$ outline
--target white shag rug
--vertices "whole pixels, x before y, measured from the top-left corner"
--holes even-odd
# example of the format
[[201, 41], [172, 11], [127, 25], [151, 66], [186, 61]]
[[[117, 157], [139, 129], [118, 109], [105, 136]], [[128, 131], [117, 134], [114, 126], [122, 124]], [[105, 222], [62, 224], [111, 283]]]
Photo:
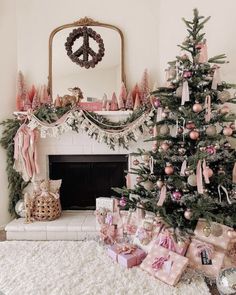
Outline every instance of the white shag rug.
[[175, 288], [171, 287], [152, 277], [137, 267], [130, 269], [126, 269], [114, 262], [107, 256], [104, 248], [94, 241], [81, 242], [76, 241], [5, 241], [0, 243], [0, 294], [9, 295], [20, 295], [18, 294], [31, 295], [99, 295], [167, 295], [171, 294], [182, 295], [205, 295], [210, 294], [207, 286], [201, 277], [196, 277], [189, 283], [182, 281]]

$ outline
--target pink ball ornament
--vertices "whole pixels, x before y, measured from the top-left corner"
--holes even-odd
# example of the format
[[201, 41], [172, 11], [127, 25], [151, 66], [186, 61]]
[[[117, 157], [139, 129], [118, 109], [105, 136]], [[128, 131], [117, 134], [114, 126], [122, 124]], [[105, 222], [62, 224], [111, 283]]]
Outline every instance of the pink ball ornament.
[[125, 197], [121, 197], [120, 202], [119, 200], [119, 204], [121, 207], [125, 207], [127, 204], [126, 198]]
[[180, 190], [175, 190], [172, 194], [172, 198], [173, 200], [178, 201], [180, 200], [182, 196], [182, 192], [178, 191]]
[[192, 72], [190, 71], [184, 71], [183, 76], [185, 78], [190, 78], [192, 76]]
[[199, 133], [197, 130], [193, 130], [189, 133], [189, 137], [193, 140], [197, 140], [198, 139], [200, 134]]
[[212, 169], [208, 167], [206, 167], [208, 176], [210, 179], [212, 177], [214, 173]]
[[135, 166], [139, 165], [139, 161], [136, 159], [133, 160], [133, 165], [135, 165]]
[[216, 148], [213, 146], [207, 146], [205, 150], [206, 150], [206, 152], [210, 155], [212, 155], [216, 153]]
[[198, 102], [195, 102], [195, 103], [192, 108], [195, 113], [198, 113], [202, 111], [203, 109], [202, 105]]
[[233, 123], [231, 123], [229, 127], [233, 130], [235, 130], [235, 124]]
[[153, 105], [155, 109], [156, 107], [156, 109], [160, 107], [161, 105], [160, 100], [159, 99], [155, 97], [153, 100]]
[[229, 127], [224, 127], [223, 132], [224, 135], [227, 136], [231, 136], [233, 132], [233, 130]]
[[174, 169], [172, 165], [171, 164], [167, 164], [167, 165], [164, 170], [167, 175], [170, 175], [174, 173]]

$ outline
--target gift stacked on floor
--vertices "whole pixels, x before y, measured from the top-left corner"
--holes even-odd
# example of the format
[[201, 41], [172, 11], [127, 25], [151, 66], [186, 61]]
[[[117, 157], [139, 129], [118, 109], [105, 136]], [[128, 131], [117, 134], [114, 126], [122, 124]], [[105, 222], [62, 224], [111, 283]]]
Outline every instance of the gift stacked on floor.
[[138, 248], [137, 246], [130, 244], [113, 244], [115, 245], [110, 245], [107, 250], [108, 255], [115, 261], [119, 263], [121, 265], [128, 268], [139, 265], [143, 260], [146, 256], [146, 254], [143, 250]]
[[157, 221], [155, 217], [156, 216], [149, 215], [147, 214], [144, 219], [142, 219], [139, 226], [138, 227], [134, 237], [133, 243], [141, 248], [146, 252], [148, 253], [151, 249], [154, 244], [163, 225], [163, 224]]
[[232, 240], [228, 234], [228, 232], [232, 230], [230, 227], [220, 224], [213, 222], [209, 224], [204, 220], [200, 219], [197, 224], [195, 231], [194, 230], [195, 237], [192, 241], [189, 247], [186, 255], [189, 259], [190, 267], [201, 271], [208, 276], [212, 277], [216, 277], [220, 272], [221, 268], [225, 266], [225, 261], [228, 252], [231, 248], [232, 244]]
[[182, 256], [170, 250], [156, 244], [155, 243], [150, 252], [144, 260], [140, 266], [144, 270], [153, 276], [170, 285], [176, 285], [180, 278], [182, 274], [188, 265], [188, 258]]

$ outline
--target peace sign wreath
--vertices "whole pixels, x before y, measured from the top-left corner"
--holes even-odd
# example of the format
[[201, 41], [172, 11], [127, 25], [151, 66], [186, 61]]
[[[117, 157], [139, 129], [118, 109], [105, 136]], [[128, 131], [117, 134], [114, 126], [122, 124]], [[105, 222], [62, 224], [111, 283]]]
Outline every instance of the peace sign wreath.
[[[94, 68], [96, 64], [102, 60], [105, 51], [104, 44], [103, 40], [100, 35], [90, 28], [89, 28], [85, 26], [84, 27], [75, 29], [70, 33], [65, 44], [65, 46], [67, 53], [71, 60], [77, 64], [82, 67], [85, 67], [86, 69], [91, 68], [89, 67]], [[72, 48], [74, 44], [75, 41], [81, 37], [83, 37], [83, 43], [77, 51], [73, 52]], [[99, 48], [97, 53], [90, 47], [89, 42], [89, 38], [91, 38], [95, 40], [98, 45]], [[91, 58], [88, 57], [91, 56]]]

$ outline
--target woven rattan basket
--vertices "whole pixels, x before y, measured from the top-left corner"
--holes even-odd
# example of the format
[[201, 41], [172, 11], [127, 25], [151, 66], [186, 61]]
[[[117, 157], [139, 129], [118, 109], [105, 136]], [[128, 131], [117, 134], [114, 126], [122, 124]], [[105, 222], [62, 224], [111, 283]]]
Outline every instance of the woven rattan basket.
[[36, 220], [41, 221], [45, 221], [54, 220], [60, 217], [61, 213], [61, 209], [60, 198], [56, 199], [54, 196], [50, 195], [46, 196], [37, 196], [34, 198], [34, 202], [32, 210], [32, 217]]

